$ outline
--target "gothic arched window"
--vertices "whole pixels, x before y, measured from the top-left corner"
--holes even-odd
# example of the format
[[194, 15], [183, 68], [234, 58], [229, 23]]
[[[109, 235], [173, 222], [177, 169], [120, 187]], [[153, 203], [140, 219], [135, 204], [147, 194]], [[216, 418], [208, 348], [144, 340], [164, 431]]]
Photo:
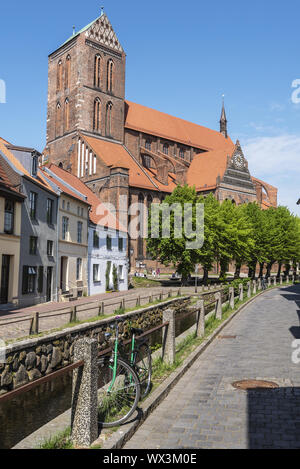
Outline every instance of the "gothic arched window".
[[58, 63], [57, 70], [57, 91], [60, 91], [62, 88], [62, 62], [61, 59]]
[[64, 117], [64, 121], [65, 131], [69, 131], [69, 127], [70, 121], [69, 123], [70, 118], [69, 105], [69, 100], [67, 97], [65, 101]]
[[69, 89], [70, 88], [71, 70], [71, 57], [69, 54], [66, 59], [65, 76], [65, 89]]
[[149, 150], [151, 150], [151, 140], [147, 139], [145, 143], [145, 148]]
[[56, 111], [55, 128], [55, 135], [56, 137], [60, 135], [61, 129], [61, 106], [59, 102], [58, 102], [56, 106]]
[[185, 155], [184, 150], [183, 148], [180, 148], [179, 152], [179, 156], [182, 158], [184, 158]]
[[93, 126], [93, 130], [97, 132], [100, 132], [101, 130], [101, 102], [99, 98], [97, 97], [94, 102]]
[[112, 110], [113, 104], [110, 102], [109, 102], [106, 107], [106, 134], [107, 136], [111, 136], [111, 132], [112, 116]]
[[114, 64], [112, 60], [110, 59], [107, 64], [107, 91], [112, 93], [113, 91], [113, 72]]
[[140, 204], [139, 209], [139, 222], [138, 247], [138, 257], [143, 258], [144, 258], [144, 208], [144, 197], [142, 193], [140, 193], [138, 199], [138, 203]]
[[167, 155], [168, 155], [169, 147], [169, 145], [165, 143], [163, 146], [163, 153]]
[[98, 53], [95, 57], [94, 70], [94, 86], [100, 88], [100, 84], [101, 82], [100, 78], [101, 68], [101, 58], [99, 54]]

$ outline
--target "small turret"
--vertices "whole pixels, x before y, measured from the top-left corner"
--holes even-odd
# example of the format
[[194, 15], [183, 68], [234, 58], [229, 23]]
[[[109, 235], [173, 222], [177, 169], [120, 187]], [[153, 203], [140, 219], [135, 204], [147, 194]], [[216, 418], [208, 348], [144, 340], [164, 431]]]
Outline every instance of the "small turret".
[[222, 110], [221, 114], [220, 123], [220, 133], [226, 138], [228, 137], [227, 126], [227, 122], [225, 109], [224, 102], [224, 95], [223, 97]]

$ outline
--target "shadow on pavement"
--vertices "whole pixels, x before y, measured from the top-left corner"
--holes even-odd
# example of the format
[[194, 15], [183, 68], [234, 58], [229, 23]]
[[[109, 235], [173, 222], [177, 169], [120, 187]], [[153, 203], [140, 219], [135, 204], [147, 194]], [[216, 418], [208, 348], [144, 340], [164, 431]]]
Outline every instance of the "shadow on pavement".
[[252, 390], [247, 390], [248, 406], [248, 449], [300, 449], [300, 387], [281, 387], [276, 389]]

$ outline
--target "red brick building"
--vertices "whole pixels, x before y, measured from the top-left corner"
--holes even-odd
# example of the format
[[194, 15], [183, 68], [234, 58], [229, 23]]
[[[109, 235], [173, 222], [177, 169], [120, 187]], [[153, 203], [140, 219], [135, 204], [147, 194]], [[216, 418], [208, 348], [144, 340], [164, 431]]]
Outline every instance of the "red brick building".
[[[223, 104], [219, 132], [125, 100], [125, 81], [126, 55], [106, 15], [102, 11], [101, 16], [71, 37], [49, 56], [48, 105], [47, 122], [47, 142], [43, 158], [62, 167], [81, 178], [103, 201], [112, 203], [123, 224], [128, 215], [128, 205], [134, 202], [143, 202], [146, 211], [140, 215], [140, 224], [145, 225], [148, 205], [152, 202], [159, 202], [179, 184], [195, 185], [197, 192], [206, 194], [213, 191], [218, 200], [230, 199], [237, 204], [256, 200], [265, 208], [277, 205], [277, 189], [251, 176], [241, 147], [238, 141], [234, 144], [228, 135], [226, 114]], [[149, 267], [155, 266], [146, 256], [145, 244], [141, 238], [136, 240], [131, 239], [129, 244], [130, 264], [134, 270], [141, 262]], [[120, 206], [120, 196], [123, 197], [124, 204]]]

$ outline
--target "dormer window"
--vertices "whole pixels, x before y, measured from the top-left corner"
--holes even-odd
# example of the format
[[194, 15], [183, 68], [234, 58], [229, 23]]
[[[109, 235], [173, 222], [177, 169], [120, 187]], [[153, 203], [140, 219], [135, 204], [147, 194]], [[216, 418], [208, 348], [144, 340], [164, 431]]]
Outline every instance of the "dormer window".
[[37, 176], [38, 163], [38, 159], [37, 155], [33, 155], [32, 160], [32, 168], [31, 175], [35, 177]]

